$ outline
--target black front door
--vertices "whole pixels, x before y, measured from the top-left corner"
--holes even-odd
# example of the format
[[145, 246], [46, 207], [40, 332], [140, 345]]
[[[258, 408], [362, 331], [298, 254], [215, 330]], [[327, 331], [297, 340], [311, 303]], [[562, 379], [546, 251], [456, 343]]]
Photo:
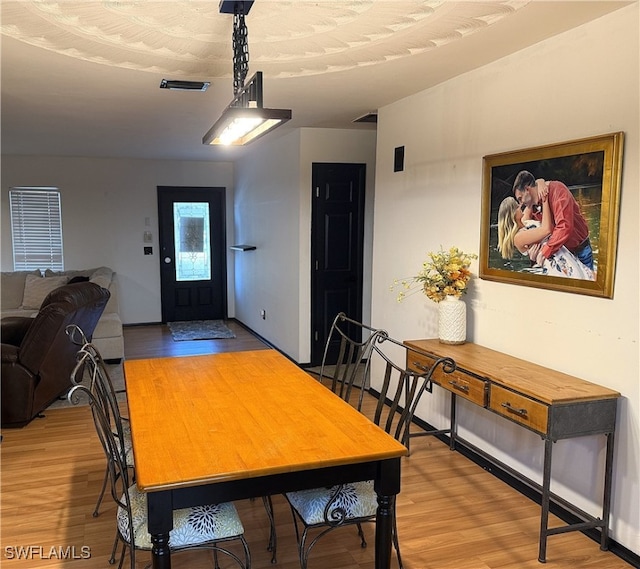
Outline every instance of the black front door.
[[311, 299], [312, 305], [311, 324], [312, 328], [311, 363], [316, 366], [321, 362], [330, 327], [337, 313], [343, 310], [350, 319], [362, 321], [363, 281], [363, 258], [365, 183], [366, 166], [362, 164], [342, 164], [314, 163], [312, 167], [312, 226], [311, 249], [312, 258]]
[[158, 197], [162, 322], [220, 319], [226, 318], [226, 260], [225, 237], [225, 188], [166, 187], [158, 186]]

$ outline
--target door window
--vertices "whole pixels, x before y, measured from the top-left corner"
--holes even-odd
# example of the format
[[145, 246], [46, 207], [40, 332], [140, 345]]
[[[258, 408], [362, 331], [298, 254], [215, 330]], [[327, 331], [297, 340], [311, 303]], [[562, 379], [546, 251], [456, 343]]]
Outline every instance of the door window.
[[174, 219], [174, 229], [176, 281], [194, 281], [211, 279], [210, 238], [209, 204], [205, 202], [176, 202], [173, 209]]

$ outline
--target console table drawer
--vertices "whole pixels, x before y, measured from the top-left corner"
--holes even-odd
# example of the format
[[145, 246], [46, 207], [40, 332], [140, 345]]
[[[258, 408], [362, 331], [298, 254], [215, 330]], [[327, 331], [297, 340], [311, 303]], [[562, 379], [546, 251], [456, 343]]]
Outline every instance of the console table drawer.
[[548, 416], [548, 406], [493, 384], [490, 386], [489, 405], [490, 409], [499, 414], [542, 434], [547, 434]]
[[[480, 406], [486, 407], [487, 403], [487, 386], [488, 382], [467, 374], [463, 371], [457, 370], [451, 373], [445, 373], [440, 366], [435, 371], [432, 377], [432, 381], [443, 388]], [[429, 370], [435, 361], [434, 359], [426, 355], [413, 352], [408, 352], [408, 366], [411, 370], [423, 373]]]

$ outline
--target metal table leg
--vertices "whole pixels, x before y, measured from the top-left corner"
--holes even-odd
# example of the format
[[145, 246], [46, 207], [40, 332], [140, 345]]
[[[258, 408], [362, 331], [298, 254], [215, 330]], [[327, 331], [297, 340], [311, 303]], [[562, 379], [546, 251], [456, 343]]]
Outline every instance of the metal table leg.
[[543, 477], [541, 504], [542, 509], [541, 514], [539, 546], [539, 554], [538, 561], [542, 563], [546, 563], [546, 549], [548, 533], [548, 526], [550, 499], [550, 489], [551, 469], [553, 442], [550, 438], [545, 438]]
[[604, 551], [608, 549], [609, 529], [609, 522], [611, 502], [611, 494], [613, 470], [614, 436], [614, 432], [606, 433], [607, 439], [605, 469], [604, 487], [603, 504], [603, 517], [602, 515], [603, 524], [601, 534], [601, 542], [600, 549]]

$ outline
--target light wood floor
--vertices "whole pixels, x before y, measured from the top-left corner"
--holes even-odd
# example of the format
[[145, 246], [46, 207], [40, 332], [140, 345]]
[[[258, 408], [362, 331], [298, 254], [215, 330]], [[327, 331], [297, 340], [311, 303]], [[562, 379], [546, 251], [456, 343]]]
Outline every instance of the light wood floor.
[[[35, 420], [24, 429], [3, 429], [1, 474], [2, 478], [1, 565], [10, 569], [73, 567], [88, 569], [106, 568], [115, 530], [113, 504], [107, 499], [98, 518], [91, 515], [104, 473], [104, 460], [87, 407], [47, 410], [45, 418]], [[402, 461], [402, 491], [398, 498], [398, 529], [406, 569], [524, 569], [545, 567], [537, 562], [539, 506], [432, 437], [421, 437], [412, 441], [412, 455]], [[308, 569], [361, 569], [373, 567], [373, 525], [364, 527], [370, 546], [361, 550], [354, 528], [342, 528], [322, 539], [312, 553]], [[568, 569], [589, 568], [608, 569], [631, 567], [612, 553], [600, 551], [596, 543], [579, 532], [549, 537], [547, 568]], [[206, 342], [173, 342], [162, 327], [137, 327], [125, 329], [126, 358], [202, 353]], [[237, 502], [251, 550], [254, 569], [272, 567], [267, 549], [268, 523], [261, 500]], [[282, 497], [274, 496], [274, 503], [279, 543], [277, 568], [292, 569], [299, 567], [290, 512]], [[209, 551], [178, 553], [171, 558], [174, 569], [211, 569], [213, 565]], [[259, 348], [262, 344], [238, 325], [237, 340], [211, 341], [216, 343], [210, 351]], [[82, 554], [81, 546], [90, 547], [90, 559], [61, 560], [51, 556], [51, 548], [75, 548], [76, 557]], [[42, 553], [20, 560], [6, 558], [20, 546], [42, 547]], [[138, 558], [137, 568], [145, 567], [151, 557], [143, 552]], [[223, 568], [233, 567], [228, 561], [223, 561]], [[391, 566], [398, 567], [394, 556]]]

